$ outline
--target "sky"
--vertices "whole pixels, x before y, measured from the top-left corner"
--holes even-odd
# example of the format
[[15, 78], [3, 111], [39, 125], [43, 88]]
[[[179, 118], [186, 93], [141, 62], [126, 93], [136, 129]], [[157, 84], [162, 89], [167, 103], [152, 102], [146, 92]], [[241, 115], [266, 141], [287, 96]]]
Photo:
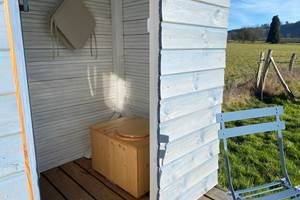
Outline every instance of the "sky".
[[287, 21], [292, 22], [300, 21], [300, 0], [231, 0], [231, 7], [229, 21], [229, 30], [233, 29], [250, 26], [254, 26], [268, 23], [270, 25], [273, 15], [279, 15], [281, 22], [284, 23]]

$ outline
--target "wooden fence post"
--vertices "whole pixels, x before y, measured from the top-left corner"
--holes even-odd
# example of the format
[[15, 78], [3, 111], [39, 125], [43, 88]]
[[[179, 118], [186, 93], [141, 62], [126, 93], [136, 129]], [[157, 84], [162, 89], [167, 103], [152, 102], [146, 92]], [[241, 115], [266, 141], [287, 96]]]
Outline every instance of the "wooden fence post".
[[273, 51], [270, 49], [269, 49], [266, 57], [264, 66], [260, 80], [259, 88], [261, 92], [261, 100], [263, 100], [263, 93], [265, 86], [265, 80], [269, 70], [270, 62], [271, 64], [271, 59]]
[[258, 66], [256, 78], [257, 78], [256, 83], [256, 87], [258, 90], [260, 82], [261, 78], [262, 69], [263, 65], [263, 62], [265, 58], [265, 52], [260, 52], [258, 63]]
[[271, 61], [272, 63], [276, 73], [279, 79], [279, 80], [283, 86], [285, 90], [291, 99], [291, 100], [295, 101], [295, 97], [293, 93], [289, 88], [287, 84], [283, 78], [277, 66], [273, 57], [271, 57]]
[[292, 72], [294, 67], [294, 64], [297, 58], [297, 57], [296, 53], [293, 53], [293, 54], [290, 61], [289, 66], [289, 72]]

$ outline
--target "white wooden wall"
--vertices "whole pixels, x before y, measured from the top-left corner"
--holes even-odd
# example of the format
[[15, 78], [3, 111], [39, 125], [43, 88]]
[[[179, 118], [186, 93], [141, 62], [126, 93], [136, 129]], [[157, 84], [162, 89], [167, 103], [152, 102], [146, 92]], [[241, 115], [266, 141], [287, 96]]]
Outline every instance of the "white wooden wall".
[[[12, 62], [10, 52], [10, 46], [8, 36], [8, 29], [4, 6], [4, 1], [0, 0], [0, 200], [18, 200], [20, 199], [29, 200], [30, 196], [25, 167], [21, 122], [18, 108], [16, 87], [14, 79]], [[9, 3], [10, 19], [13, 29], [12, 36], [14, 40], [14, 48], [16, 57], [17, 71], [19, 78], [20, 87], [25, 90], [20, 94], [22, 99], [23, 116], [25, 117], [25, 123], [29, 122], [25, 127], [25, 132], [29, 135], [26, 137], [28, 154], [34, 154], [28, 159], [31, 169], [30, 168], [31, 173], [29, 177], [32, 181], [32, 185], [35, 199], [39, 200], [39, 193], [35, 160], [30, 117], [28, 119], [27, 114], [30, 114], [28, 101], [26, 77], [23, 52], [21, 30], [19, 13], [19, 9], [17, 1], [6, 1]]]
[[144, 117], [149, 118], [149, 35], [147, 29], [147, 20], [149, 16], [149, 0], [123, 0], [123, 10], [124, 44], [124, 66], [125, 72], [126, 104], [126, 108], [129, 114]]
[[25, 44], [25, 51], [27, 62], [27, 69], [29, 73], [29, 83], [36, 145], [39, 170], [43, 171], [83, 156], [89, 147], [89, 132], [88, 127], [92, 124], [100, 121], [109, 120], [113, 113], [113, 105], [115, 94], [115, 84], [112, 77], [113, 66], [112, 59], [112, 35], [110, 5], [110, 0], [84, 0], [86, 5], [92, 13], [96, 21], [96, 32], [98, 52], [98, 59], [90, 57], [90, 46], [89, 40], [83, 49], [74, 51], [66, 50], [63, 46], [59, 45], [59, 55], [53, 60], [52, 53], [52, 47], [49, 24], [49, 18], [53, 11], [62, 0], [30, 0], [30, 12], [22, 14], [23, 27]]
[[225, 53], [227, 34], [227, 23], [229, 0], [162, 0], [161, 12], [162, 16], [161, 30], [160, 93], [160, 122], [159, 126], [160, 138], [160, 147], [165, 153], [160, 160], [159, 196], [161, 200], [190, 200], [197, 199], [217, 184], [218, 156], [219, 151], [218, 132], [219, 126], [215, 120], [215, 115], [221, 111], [221, 107], [224, 81]]

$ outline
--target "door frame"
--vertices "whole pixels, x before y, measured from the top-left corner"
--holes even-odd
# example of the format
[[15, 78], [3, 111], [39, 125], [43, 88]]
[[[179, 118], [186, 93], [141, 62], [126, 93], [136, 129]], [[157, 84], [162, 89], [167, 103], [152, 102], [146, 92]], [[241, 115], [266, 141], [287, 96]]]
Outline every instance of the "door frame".
[[30, 99], [29, 92], [25, 58], [23, 40], [23, 35], [22, 30], [20, 13], [18, 0], [4, 0], [5, 13], [7, 24], [9, 41], [10, 49], [10, 57], [12, 62], [13, 68], [14, 79], [15, 83], [17, 100], [22, 134], [23, 146], [25, 165], [25, 169], [26, 173], [29, 192], [31, 200], [40, 200], [39, 183], [39, 179], [38, 174], [35, 147], [32, 122], [31, 113]]

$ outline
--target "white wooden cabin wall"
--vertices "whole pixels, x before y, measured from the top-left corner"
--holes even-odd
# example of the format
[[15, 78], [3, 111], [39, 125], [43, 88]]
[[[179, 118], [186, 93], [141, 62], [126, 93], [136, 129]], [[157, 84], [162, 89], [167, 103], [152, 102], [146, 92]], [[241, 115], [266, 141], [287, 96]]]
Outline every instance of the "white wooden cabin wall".
[[27, 60], [27, 68], [29, 75], [29, 84], [33, 117], [33, 122], [37, 152], [37, 156], [40, 172], [83, 156], [89, 147], [89, 132], [88, 127], [95, 122], [109, 120], [114, 111], [113, 104], [115, 96], [115, 87], [112, 76], [113, 67], [112, 58], [112, 38], [111, 17], [110, 0], [84, 0], [85, 4], [92, 13], [96, 22], [96, 33], [98, 52], [98, 58], [96, 59], [90, 56], [90, 41], [85, 45], [84, 49], [72, 51], [66, 49], [59, 43], [59, 55], [53, 59], [52, 45], [50, 31], [49, 22], [50, 16], [62, 0], [30, 0], [30, 13], [22, 13], [22, 19], [25, 44], [25, 52]]
[[217, 184], [218, 157], [219, 151], [218, 132], [219, 126], [216, 122], [215, 117], [221, 110], [224, 80], [225, 54], [227, 35], [229, 0], [162, 0], [161, 11], [162, 18], [161, 27], [160, 95], [160, 122], [159, 126], [160, 140], [159, 144], [162, 151], [160, 160], [159, 195], [161, 200], [190, 200], [197, 199]]
[[20, 116], [18, 107], [17, 92], [18, 92], [24, 102], [19, 102], [22, 106], [23, 117], [24, 116], [29, 113], [28, 108], [28, 103], [26, 75], [24, 68], [24, 62], [20, 24], [19, 7], [17, 1], [7, 1], [8, 8], [13, 29], [11, 35], [14, 41], [13, 49], [14, 49], [16, 57], [16, 73], [19, 77], [19, 85], [22, 89], [17, 91], [14, 78], [12, 60], [10, 50], [11, 52], [8, 34], [8, 26], [4, 6], [4, 1], [0, 0], [0, 128], [0, 200], [19, 200], [21, 195], [23, 200], [30, 200], [30, 194], [27, 178], [31, 179], [35, 199], [39, 200], [39, 191], [38, 187], [37, 174], [35, 170], [35, 162], [33, 141], [31, 129], [31, 123], [25, 120], [26, 125], [25, 128], [26, 133], [28, 134], [26, 138], [28, 154], [33, 154], [28, 156], [29, 158], [28, 163], [31, 173], [26, 176], [23, 141]]
[[147, 20], [149, 16], [149, 0], [123, 0], [123, 10], [124, 44], [124, 62], [125, 74], [126, 106], [127, 114], [149, 118], [149, 34], [147, 30]]

